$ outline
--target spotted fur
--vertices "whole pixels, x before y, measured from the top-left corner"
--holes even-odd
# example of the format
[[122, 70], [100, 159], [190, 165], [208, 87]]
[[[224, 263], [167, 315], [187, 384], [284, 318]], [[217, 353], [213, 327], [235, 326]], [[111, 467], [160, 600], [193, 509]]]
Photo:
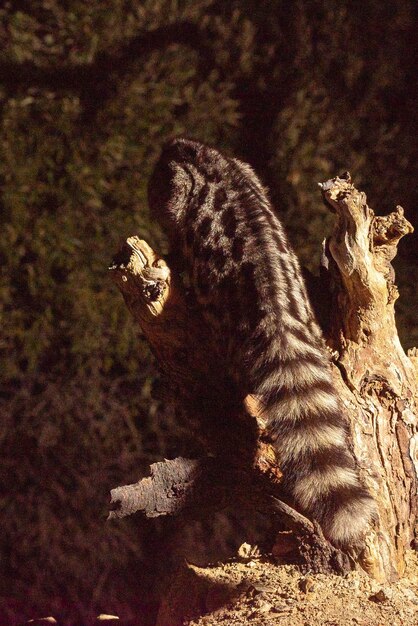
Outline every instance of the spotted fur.
[[266, 192], [250, 166], [197, 142], [180, 138], [172, 141], [165, 147], [149, 184], [149, 207], [166, 230], [172, 245], [183, 258], [195, 297], [224, 350], [225, 364], [238, 381], [243, 396], [251, 392], [262, 398], [270, 436], [278, 450], [288, 492], [301, 510], [319, 521], [327, 537], [336, 545], [345, 546], [360, 543], [373, 513], [373, 500], [360, 482], [353, 458], [347, 447], [347, 429], [332, 379], [329, 361], [321, 333], [312, 311], [297, 259], [289, 244], [281, 223], [273, 211]]

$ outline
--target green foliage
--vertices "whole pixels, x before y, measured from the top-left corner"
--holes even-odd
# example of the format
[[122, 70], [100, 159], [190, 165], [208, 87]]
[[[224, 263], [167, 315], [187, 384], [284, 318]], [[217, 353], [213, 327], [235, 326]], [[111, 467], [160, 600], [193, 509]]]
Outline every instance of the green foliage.
[[[12, 487], [4, 497], [0, 599], [14, 595], [12, 604], [3, 602], [8, 617], [41, 608], [59, 611], [68, 605], [84, 619], [99, 609], [134, 617], [135, 574], [150, 527], [134, 521], [106, 526], [103, 516], [110, 487], [135, 480], [154, 459], [174, 454], [185, 432], [166, 432], [149, 390], [155, 374], [146, 344], [139, 339], [119, 293], [107, 278], [107, 267], [122, 238], [136, 233], [161, 247], [160, 234], [148, 218], [146, 183], [163, 142], [175, 134], [191, 135], [250, 161], [270, 187], [272, 196], [303, 261], [315, 267], [320, 245], [333, 219], [321, 204], [316, 184], [348, 168], [356, 184], [368, 192], [371, 206], [380, 213], [402, 203], [410, 220], [417, 195], [412, 186], [414, 97], [411, 90], [413, 33], [412, 2], [328, 2], [217, 2], [213, 0], [106, 0], [99, 2], [36, 0], [29, 3], [5, 2], [0, 10], [1, 66], [12, 68], [0, 89], [2, 113], [0, 175], [2, 191], [0, 243], [0, 319], [2, 446], [5, 482]], [[402, 338], [407, 345], [418, 344], [418, 329], [414, 315], [413, 244], [405, 242], [398, 265], [401, 296], [399, 321]], [[131, 40], [161, 28], [161, 45], [148, 45], [126, 58], [122, 53]], [[189, 24], [191, 36], [163, 38], [172, 24]], [[104, 79], [97, 64], [107, 55], [113, 60]], [[20, 63], [30, 67], [27, 85], [18, 79]], [[81, 82], [65, 80], [67, 67], [76, 67]], [[93, 70], [91, 81], [84, 79], [88, 70]]]

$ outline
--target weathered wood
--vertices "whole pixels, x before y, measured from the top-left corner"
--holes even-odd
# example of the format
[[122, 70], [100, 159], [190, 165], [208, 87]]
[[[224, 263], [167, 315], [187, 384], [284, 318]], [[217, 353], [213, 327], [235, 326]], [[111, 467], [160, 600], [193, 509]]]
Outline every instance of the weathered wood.
[[297, 551], [302, 571], [308, 571], [326, 573], [333, 573], [342, 574], [346, 573], [355, 567], [355, 562], [349, 555], [334, 547], [326, 540], [318, 523], [311, 521], [285, 503], [273, 497], [270, 498], [272, 511], [279, 515], [289, 529], [293, 531], [294, 535], [297, 539]]
[[184, 510], [194, 491], [193, 487], [199, 483], [199, 479], [206, 468], [204, 461], [180, 458], [152, 464], [150, 468], [150, 476], [143, 479], [134, 484], [117, 487], [111, 490], [111, 509], [107, 519], [122, 518], [136, 512], [143, 512], [149, 518], [167, 515], [176, 515]]
[[349, 173], [341, 177], [330, 180], [320, 186], [326, 204], [337, 216], [335, 229], [325, 245], [332, 314], [326, 338], [334, 353], [335, 380], [346, 408], [351, 427], [354, 454], [361, 474], [377, 503], [379, 516], [375, 532], [368, 536], [366, 549], [363, 555], [363, 564], [376, 579], [393, 580], [404, 573], [405, 551], [413, 539], [417, 508], [418, 446], [416, 402], [417, 398], [416, 372], [411, 361], [402, 349], [396, 330], [394, 304], [399, 294], [394, 281], [395, 275], [391, 264], [401, 237], [413, 231], [401, 208], [384, 217], [376, 216], [367, 203], [366, 196], [352, 185]]
[[121, 518], [140, 511], [148, 518], [184, 514], [195, 517], [207, 517], [211, 513], [231, 506], [236, 507], [241, 511], [246, 510], [262, 512], [270, 516], [277, 515], [282, 523], [293, 532], [291, 551], [287, 554], [298, 563], [303, 571], [342, 574], [352, 570], [354, 563], [348, 556], [330, 544], [325, 538], [318, 524], [312, 522], [287, 504], [269, 493], [272, 487], [263, 480], [257, 480], [257, 471], [234, 464], [229, 460], [211, 457], [195, 460], [179, 458], [153, 464], [150, 468], [150, 475], [134, 484], [118, 487], [111, 490], [111, 510], [107, 519]]

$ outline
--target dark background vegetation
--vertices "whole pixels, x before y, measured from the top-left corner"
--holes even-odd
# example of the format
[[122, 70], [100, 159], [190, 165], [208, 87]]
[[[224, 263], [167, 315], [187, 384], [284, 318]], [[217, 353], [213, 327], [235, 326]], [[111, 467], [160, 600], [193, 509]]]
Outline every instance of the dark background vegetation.
[[[0, 9], [1, 203], [0, 255], [1, 271], [1, 443], [0, 622], [8, 624], [44, 613], [84, 622], [101, 611], [115, 612], [126, 620], [153, 614], [152, 553], [166, 527], [134, 519], [105, 523], [108, 489], [137, 480], [152, 461], [176, 455], [185, 441], [150, 395], [154, 373], [149, 350], [134, 329], [121, 297], [107, 276], [107, 267], [122, 238], [135, 233], [160, 246], [158, 231], [148, 219], [146, 183], [163, 141], [175, 134], [191, 135], [250, 162], [264, 180], [304, 264], [316, 268], [321, 243], [333, 220], [321, 203], [317, 183], [349, 168], [356, 185], [367, 192], [371, 206], [381, 214], [401, 203], [410, 221], [417, 222], [416, 118], [414, 83], [416, 36], [412, 0], [271, 1], [157, 0], [65, 0], [5, 1]], [[399, 332], [405, 348], [418, 344], [416, 238], [403, 241], [396, 264], [401, 296], [398, 307]]]

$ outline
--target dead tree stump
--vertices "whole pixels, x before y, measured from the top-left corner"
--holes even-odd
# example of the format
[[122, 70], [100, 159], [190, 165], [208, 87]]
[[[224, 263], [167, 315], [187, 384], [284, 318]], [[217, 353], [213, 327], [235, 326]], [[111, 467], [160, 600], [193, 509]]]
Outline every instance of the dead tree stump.
[[[394, 303], [398, 295], [391, 264], [399, 239], [412, 230], [400, 207], [388, 217], [377, 217], [367, 205], [365, 195], [353, 187], [348, 174], [321, 184], [324, 201], [338, 215], [334, 232], [325, 244], [322, 294], [326, 291], [330, 299], [332, 315], [325, 331], [333, 356], [335, 379], [346, 408], [352, 434], [353, 452], [363, 479], [376, 499], [379, 516], [369, 534], [359, 561], [370, 574], [380, 581], [392, 581], [403, 573], [405, 552], [413, 540], [416, 515], [418, 463], [417, 457], [416, 370], [400, 345], [395, 326]], [[129, 309], [140, 326], [168, 379], [177, 402], [197, 422], [211, 454], [202, 460], [179, 459], [151, 466], [151, 476], [137, 483], [112, 490], [112, 517], [123, 516], [139, 510], [149, 517], [176, 513], [186, 508], [218, 506], [234, 498], [240, 505], [277, 512], [294, 532], [304, 566], [317, 571], [345, 572], [352, 567], [352, 561], [326, 541], [318, 527], [280, 500], [280, 462], [271, 446], [263, 441], [264, 424], [258, 410], [257, 398], [248, 396], [244, 406], [237, 404], [232, 383], [225, 375], [202, 319], [188, 302], [179, 279], [148, 245], [137, 237], [129, 237], [110, 269]]]
[[398, 241], [413, 230], [399, 205], [391, 215], [377, 217], [367, 204], [366, 196], [352, 185], [349, 173], [321, 185], [323, 197], [328, 207], [336, 213], [336, 221], [333, 233], [326, 243], [325, 252], [332, 314], [326, 337], [333, 351], [338, 386], [349, 416], [355, 457], [363, 477], [378, 505], [379, 518], [376, 531], [368, 537], [364, 559], [370, 573], [379, 580], [394, 580], [404, 572], [405, 554], [414, 538], [417, 509], [418, 446], [417, 421], [417, 371], [400, 344], [395, 322], [394, 304], [399, 295], [391, 262], [396, 255]]

